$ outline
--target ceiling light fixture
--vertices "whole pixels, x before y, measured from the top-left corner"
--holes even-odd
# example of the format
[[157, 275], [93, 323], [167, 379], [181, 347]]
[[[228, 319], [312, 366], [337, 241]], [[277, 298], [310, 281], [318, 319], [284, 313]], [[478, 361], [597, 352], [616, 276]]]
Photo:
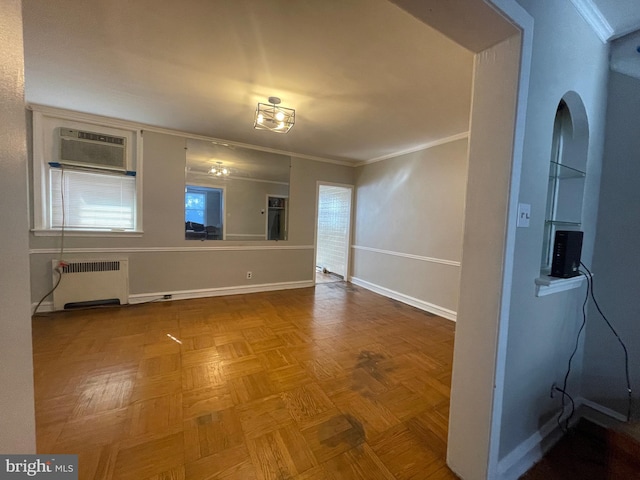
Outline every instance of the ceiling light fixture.
[[258, 103], [255, 115], [254, 128], [268, 130], [278, 133], [287, 133], [293, 126], [295, 122], [295, 110], [278, 106], [281, 102], [281, 99], [277, 97], [268, 97], [269, 104], [263, 103]]
[[209, 173], [210, 175], [217, 176], [226, 176], [230, 175], [230, 170], [227, 168], [223, 166], [222, 162], [218, 162], [210, 168]]

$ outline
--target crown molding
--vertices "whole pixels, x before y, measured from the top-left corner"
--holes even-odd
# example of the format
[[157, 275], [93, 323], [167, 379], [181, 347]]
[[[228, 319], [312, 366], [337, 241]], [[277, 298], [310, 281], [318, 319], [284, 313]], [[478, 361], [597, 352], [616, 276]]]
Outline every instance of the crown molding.
[[468, 138], [469, 136], [469, 131], [442, 138], [404, 150], [371, 159], [361, 162], [355, 164], [355, 166], [362, 166], [412, 153], [428, 149], [436, 146]]
[[571, 0], [571, 2], [585, 20], [592, 28], [604, 44], [606, 43], [614, 38], [615, 32], [613, 28], [596, 5], [593, 0]]
[[386, 155], [363, 161], [351, 161], [335, 159], [286, 151], [232, 141], [170, 129], [140, 123], [93, 114], [64, 109], [40, 104], [28, 103], [25, 108], [35, 112], [39, 112], [43, 115], [116, 128], [120, 128], [143, 132], [148, 131], [156, 133], [178, 136], [183, 138], [201, 140], [227, 144], [250, 149], [291, 156], [297, 158], [350, 167], [357, 167], [405, 155], [469, 137], [469, 131], [442, 138], [413, 147], [409, 149], [399, 151]]
[[351, 167], [355, 167], [358, 162], [328, 158], [276, 149], [238, 142], [176, 130], [124, 120], [93, 114], [69, 110], [61, 108], [38, 104], [30, 103], [26, 105], [27, 109], [50, 116], [70, 120], [133, 130], [148, 131], [156, 133], [178, 136], [184, 138], [201, 140], [227, 144], [249, 149], [290, 156], [292, 157]]

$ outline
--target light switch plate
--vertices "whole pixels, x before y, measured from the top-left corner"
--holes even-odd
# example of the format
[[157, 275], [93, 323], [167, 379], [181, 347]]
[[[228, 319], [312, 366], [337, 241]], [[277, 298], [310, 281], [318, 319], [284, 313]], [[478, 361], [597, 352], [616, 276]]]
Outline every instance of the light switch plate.
[[519, 203], [518, 208], [517, 227], [529, 227], [531, 207], [531, 204]]

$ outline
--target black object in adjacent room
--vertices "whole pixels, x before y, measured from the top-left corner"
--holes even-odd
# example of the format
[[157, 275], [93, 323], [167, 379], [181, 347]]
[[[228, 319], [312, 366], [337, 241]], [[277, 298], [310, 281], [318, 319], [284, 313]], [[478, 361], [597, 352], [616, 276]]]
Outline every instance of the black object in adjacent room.
[[558, 230], [555, 234], [555, 239], [553, 253], [551, 272], [551, 277], [568, 278], [578, 276], [580, 264], [583, 235], [583, 231], [574, 231]]

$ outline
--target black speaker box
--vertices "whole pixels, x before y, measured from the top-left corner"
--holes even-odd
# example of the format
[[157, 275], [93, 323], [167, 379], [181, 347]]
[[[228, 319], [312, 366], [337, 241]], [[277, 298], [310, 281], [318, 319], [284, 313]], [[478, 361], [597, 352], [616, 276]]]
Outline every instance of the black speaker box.
[[551, 277], [568, 278], [580, 275], [579, 270], [580, 265], [583, 236], [583, 231], [573, 231], [559, 230], [555, 232], [555, 239], [553, 253], [551, 272]]

